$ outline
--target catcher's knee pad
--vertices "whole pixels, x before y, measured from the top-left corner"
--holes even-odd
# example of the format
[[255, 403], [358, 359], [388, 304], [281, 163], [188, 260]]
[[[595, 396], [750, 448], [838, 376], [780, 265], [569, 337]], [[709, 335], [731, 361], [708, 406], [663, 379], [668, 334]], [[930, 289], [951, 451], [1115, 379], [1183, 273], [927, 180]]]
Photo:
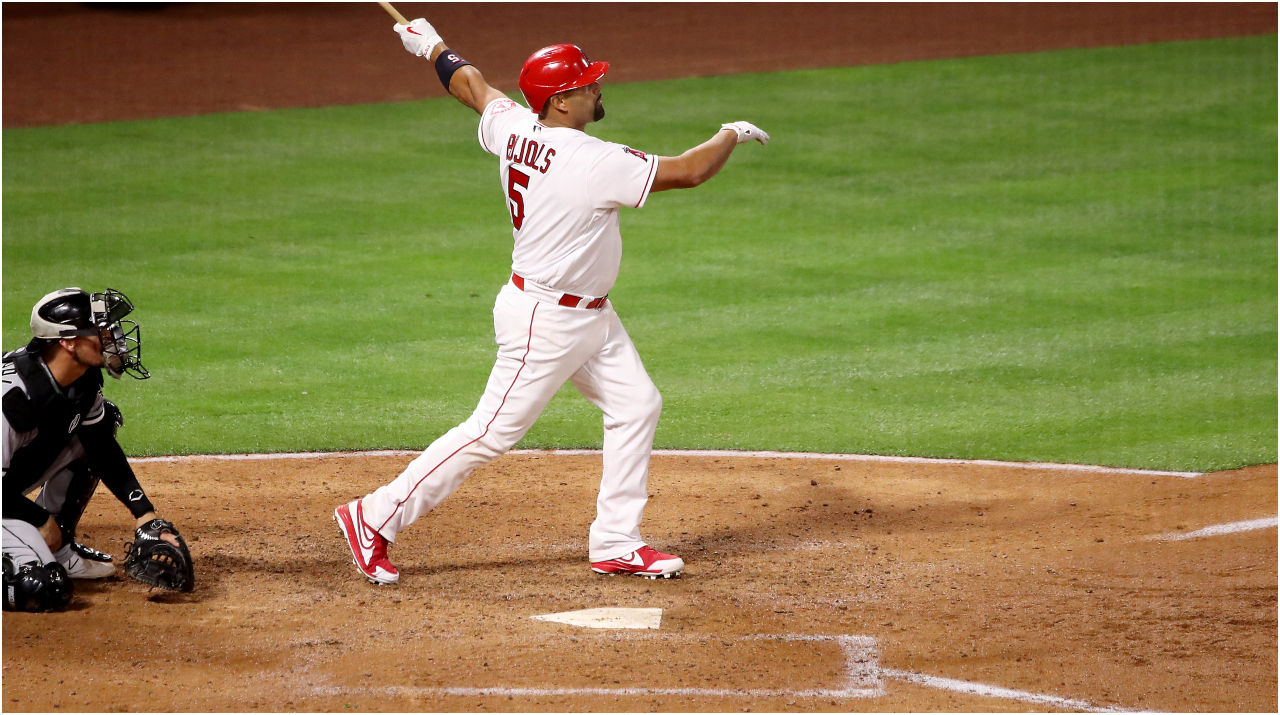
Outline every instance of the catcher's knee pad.
[[43, 565], [31, 563], [18, 567], [6, 553], [3, 564], [4, 610], [36, 612], [61, 610], [70, 602], [73, 592], [72, 582], [63, 566], [55, 562]]

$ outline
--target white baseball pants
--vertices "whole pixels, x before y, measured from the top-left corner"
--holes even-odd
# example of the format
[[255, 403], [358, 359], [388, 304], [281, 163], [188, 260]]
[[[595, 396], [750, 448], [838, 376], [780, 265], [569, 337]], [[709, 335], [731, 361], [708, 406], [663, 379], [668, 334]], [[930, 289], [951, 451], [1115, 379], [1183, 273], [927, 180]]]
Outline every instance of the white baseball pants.
[[567, 380], [603, 412], [604, 440], [603, 474], [597, 501], [597, 516], [589, 532], [589, 558], [593, 562], [621, 557], [645, 545], [638, 530], [647, 497], [647, 481], [653, 440], [661, 410], [661, 396], [645, 370], [637, 351], [609, 302], [597, 310], [566, 307], [538, 300], [507, 283], [500, 292], [493, 309], [498, 355], [479, 405], [468, 419], [435, 441], [394, 480], [363, 499], [365, 522], [389, 540], [454, 492], [474, 469], [507, 452], [526, 434], [553, 396]]
[[[37, 481], [23, 491], [27, 495], [40, 488], [40, 493], [34, 501], [56, 518], [66, 503], [68, 491], [75, 474], [69, 467], [71, 463], [85, 457], [84, 449], [78, 437], [72, 437], [62, 451]], [[3, 553], [11, 558], [18, 567], [31, 563], [45, 564], [58, 561], [46, 544], [37, 527], [17, 519], [3, 519]]]

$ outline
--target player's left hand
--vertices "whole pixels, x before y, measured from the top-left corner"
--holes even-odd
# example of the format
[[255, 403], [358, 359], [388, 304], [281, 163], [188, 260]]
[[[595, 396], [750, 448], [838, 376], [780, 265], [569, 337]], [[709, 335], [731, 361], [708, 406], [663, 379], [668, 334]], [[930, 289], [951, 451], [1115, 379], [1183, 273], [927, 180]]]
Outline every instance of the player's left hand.
[[751, 123], [743, 121], [728, 123], [722, 125], [722, 129], [728, 129], [736, 132], [738, 144], [753, 140], [759, 141], [763, 145], [767, 145], [769, 140], [769, 135], [765, 132]]
[[394, 24], [393, 28], [400, 36], [405, 49], [414, 55], [430, 59], [430, 54], [433, 48], [443, 40], [433, 27], [423, 17], [411, 21], [409, 25]]
[[154, 518], [136, 528], [134, 541], [128, 544], [124, 568], [127, 575], [150, 586], [182, 591], [191, 591], [194, 586], [194, 573], [192, 557], [183, 538], [172, 523], [159, 518]]

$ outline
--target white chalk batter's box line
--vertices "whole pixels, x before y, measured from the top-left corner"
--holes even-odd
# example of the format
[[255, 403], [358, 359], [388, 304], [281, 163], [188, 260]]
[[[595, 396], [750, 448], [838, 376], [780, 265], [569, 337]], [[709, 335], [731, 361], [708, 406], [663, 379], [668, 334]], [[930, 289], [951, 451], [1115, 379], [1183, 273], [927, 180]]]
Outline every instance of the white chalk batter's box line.
[[477, 697], [639, 696], [712, 697], [751, 698], [844, 699], [875, 698], [885, 695], [884, 679], [898, 680], [921, 686], [984, 697], [998, 698], [1085, 712], [1136, 712], [1131, 710], [1108, 706], [1099, 706], [1084, 700], [1047, 695], [881, 667], [878, 663], [879, 654], [876, 639], [866, 636], [759, 635], [746, 637], [741, 640], [764, 640], [834, 642], [840, 646], [845, 658], [843, 687], [822, 689], [749, 689], [609, 687], [441, 687], [393, 686], [374, 688], [319, 687], [315, 691], [324, 695], [361, 694], [388, 696], [434, 697], [447, 696]]
[[1194, 539], [1263, 529], [1276, 528], [1280, 523], [1280, 518], [1262, 518], [1211, 526], [1188, 532], [1176, 532], [1147, 537], [1152, 540], [1165, 541], [1177, 541]]
[[[1205, 473], [1151, 470], [1085, 465], [1032, 462], [1010, 462], [991, 460], [973, 460], [875, 455], [716, 450], [653, 450], [654, 456], [784, 459], [806, 459], [896, 464], [975, 466], [1088, 473], [1191, 478], [1201, 477]], [[205, 460], [232, 461], [256, 461], [261, 460], [363, 457], [418, 456], [422, 451], [402, 450], [374, 450], [354, 452], [319, 452], [165, 456], [130, 458], [131, 463], [194, 461]], [[566, 449], [562, 450], [512, 450], [507, 454], [545, 456], [585, 456], [602, 455], [602, 450], [586, 449]]]

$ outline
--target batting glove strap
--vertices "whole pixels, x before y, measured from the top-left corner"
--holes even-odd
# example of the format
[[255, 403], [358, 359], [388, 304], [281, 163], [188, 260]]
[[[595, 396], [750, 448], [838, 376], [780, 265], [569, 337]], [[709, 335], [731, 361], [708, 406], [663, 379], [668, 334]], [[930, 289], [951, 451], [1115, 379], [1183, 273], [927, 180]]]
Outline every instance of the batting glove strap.
[[722, 125], [722, 129], [728, 129], [736, 132], [738, 144], [753, 140], [759, 141], [763, 145], [767, 145], [770, 136], [765, 132], [751, 123], [743, 121], [728, 123]]
[[429, 59], [431, 52], [436, 45], [442, 43], [442, 38], [425, 19], [419, 18], [411, 21], [409, 25], [394, 24], [393, 28], [400, 36], [405, 49], [412, 54]]

